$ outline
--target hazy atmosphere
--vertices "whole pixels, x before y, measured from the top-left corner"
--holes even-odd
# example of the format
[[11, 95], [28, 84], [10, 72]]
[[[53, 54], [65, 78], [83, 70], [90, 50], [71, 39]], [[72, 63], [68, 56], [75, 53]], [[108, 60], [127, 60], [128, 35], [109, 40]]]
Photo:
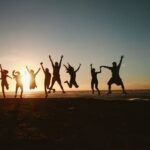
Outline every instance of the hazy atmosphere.
[[[82, 65], [77, 75], [77, 81], [80, 87], [77, 90], [89, 90], [91, 77], [90, 72], [90, 64], [92, 63], [98, 72], [100, 65], [107, 65], [111, 66], [113, 61], [119, 62], [121, 54], [124, 58], [120, 74], [125, 84], [126, 89], [146, 89], [150, 88], [150, 71], [149, 67], [150, 61], [149, 57], [150, 53], [150, 2], [147, 0], [125, 0], [127, 1], [119, 0], [12, 0], [0, 0], [0, 63], [4, 69], [8, 69], [10, 76], [13, 69], [20, 70], [25, 73], [26, 65], [36, 71], [40, 66], [41, 60], [46, 68], [47, 66], [52, 74], [52, 68], [48, 57], [49, 53], [54, 61], [59, 61], [62, 53], [64, 56], [62, 64], [66, 64], [68, 62], [77, 68], [80, 62]], [[100, 89], [107, 89], [107, 82], [111, 76], [111, 72], [103, 68], [102, 73], [98, 75]], [[36, 78], [38, 87], [36, 90], [43, 90], [44, 75], [42, 69]], [[62, 65], [61, 72], [62, 83], [70, 77], [67, 75], [65, 69]], [[15, 81], [9, 79], [10, 86], [10, 90], [14, 90], [15, 86]], [[65, 91], [70, 89], [64, 84]], [[114, 89], [119, 88], [114, 85]], [[70, 90], [76, 90], [75, 87]]]

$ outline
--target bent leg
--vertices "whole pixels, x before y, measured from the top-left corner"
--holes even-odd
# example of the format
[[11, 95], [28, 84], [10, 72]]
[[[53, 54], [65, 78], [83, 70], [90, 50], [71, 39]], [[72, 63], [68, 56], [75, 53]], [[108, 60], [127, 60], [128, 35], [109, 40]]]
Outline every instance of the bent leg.
[[77, 89], [79, 87], [77, 83], [76, 82], [75, 80], [73, 83], [73, 84]]
[[72, 84], [67, 81], [63, 82], [67, 84], [69, 88], [72, 88]]

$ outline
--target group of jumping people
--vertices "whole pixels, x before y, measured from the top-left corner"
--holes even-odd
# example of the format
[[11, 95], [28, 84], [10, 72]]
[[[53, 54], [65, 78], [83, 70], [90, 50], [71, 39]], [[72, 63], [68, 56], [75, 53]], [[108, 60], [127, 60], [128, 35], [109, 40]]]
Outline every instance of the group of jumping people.
[[[98, 87], [98, 83], [97, 74], [101, 73], [102, 68], [106, 68], [110, 70], [112, 72], [112, 76], [108, 82], [108, 93], [106, 94], [111, 94], [111, 85], [115, 83], [117, 85], [121, 85], [123, 93], [126, 94], [126, 93], [122, 79], [120, 77], [119, 72], [122, 62], [123, 57], [122, 55], [118, 66], [116, 62], [113, 62], [111, 67], [109, 66], [100, 66], [100, 69], [97, 73], [96, 71], [92, 64], [90, 65], [91, 69], [91, 84], [92, 94], [94, 94], [94, 86], [100, 96], [100, 91]], [[62, 64], [63, 55], [61, 56], [59, 64], [58, 62], [56, 62], [54, 63], [50, 55], [49, 54], [49, 59], [51, 63], [53, 69], [53, 73], [52, 82], [51, 79], [51, 74], [48, 68], [44, 68], [43, 63], [42, 61], [40, 64], [42, 69], [45, 76], [44, 83], [45, 98], [47, 98], [49, 93], [51, 93], [51, 91], [55, 92], [55, 90], [53, 87], [55, 82], [57, 82], [59, 85], [63, 93], [65, 93], [64, 89], [61, 82], [60, 73], [61, 64]], [[15, 98], [17, 97], [17, 94], [19, 87], [21, 90], [20, 98], [22, 98], [23, 92], [23, 86], [21, 73], [18, 71], [13, 70], [12, 73], [12, 77], [8, 75], [9, 71], [2, 68], [2, 66], [0, 63], [1, 79], [1, 84], [3, 96], [5, 99], [5, 87], [8, 91], [9, 87], [9, 85], [7, 81], [7, 78], [15, 79], [16, 83]], [[72, 67], [69, 63], [66, 65], [64, 64], [66, 71], [70, 76], [70, 79], [71, 80], [63, 82], [69, 86], [67, 87], [72, 88], [73, 85], [76, 88], [80, 87], [79, 86], [76, 81], [76, 74], [79, 70], [81, 66], [81, 64], [79, 64], [78, 68], [75, 70], [73, 66]], [[30, 90], [33, 89], [37, 88], [36, 81], [35, 79], [40, 70], [40, 67], [35, 73], [33, 69], [29, 69], [27, 65], [26, 67], [27, 71], [28, 72], [30, 77], [30, 81], [29, 86]], [[51, 81], [51, 85], [50, 83]]]

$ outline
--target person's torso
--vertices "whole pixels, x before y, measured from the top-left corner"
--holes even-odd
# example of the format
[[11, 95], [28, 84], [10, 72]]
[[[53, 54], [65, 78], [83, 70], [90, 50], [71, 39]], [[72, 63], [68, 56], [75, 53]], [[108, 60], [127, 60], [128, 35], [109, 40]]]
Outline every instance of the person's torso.
[[120, 77], [119, 74], [119, 67], [113, 67], [111, 71], [112, 71], [112, 76], [113, 78], [117, 78]]
[[97, 80], [97, 73], [96, 72], [92, 72], [91, 74], [92, 76], [92, 80], [95, 81]]
[[53, 75], [54, 76], [59, 76], [60, 67], [58, 66], [54, 66]]

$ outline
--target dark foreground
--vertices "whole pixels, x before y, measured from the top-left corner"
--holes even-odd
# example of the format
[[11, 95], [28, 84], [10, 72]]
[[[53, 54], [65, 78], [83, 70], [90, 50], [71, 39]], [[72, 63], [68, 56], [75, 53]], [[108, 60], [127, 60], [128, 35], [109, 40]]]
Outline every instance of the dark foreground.
[[43, 149], [48, 146], [53, 150], [55, 149], [76, 150], [80, 150], [84, 149], [89, 150], [141, 150], [150, 149], [150, 101], [137, 100], [133, 101], [119, 100], [104, 100], [88, 98], [62, 98], [64, 99], [56, 98], [47, 99], [47, 100], [39, 98], [35, 99], [31, 98], [21, 100], [19, 99], [12, 99], [0, 100], [0, 143], [6, 148], [10, 147], [11, 148], [16, 146], [22, 149], [29, 149], [38, 148]]

